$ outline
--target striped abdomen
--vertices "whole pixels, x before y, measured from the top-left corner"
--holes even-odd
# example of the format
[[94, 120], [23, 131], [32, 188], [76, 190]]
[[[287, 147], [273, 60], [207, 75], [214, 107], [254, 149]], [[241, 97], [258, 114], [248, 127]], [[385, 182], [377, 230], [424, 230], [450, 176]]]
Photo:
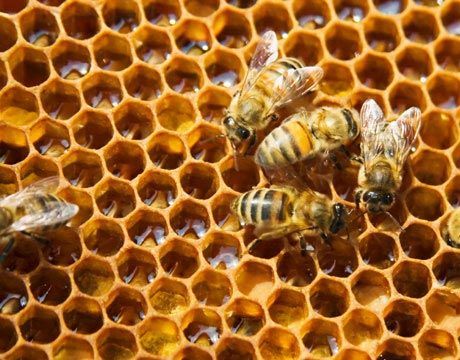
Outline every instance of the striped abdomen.
[[242, 224], [248, 225], [246, 224], [263, 225], [268, 224], [274, 227], [289, 220], [292, 216], [293, 206], [292, 201], [288, 193], [282, 191], [270, 189], [258, 189], [247, 192], [236, 199], [234, 206], [234, 210]]
[[302, 113], [295, 114], [292, 119], [282, 124], [271, 132], [260, 144], [255, 154], [255, 159], [258, 164], [266, 168], [270, 168], [283, 167], [296, 162], [307, 158], [310, 154], [313, 148], [312, 141], [312, 135], [306, 120], [306, 113]]

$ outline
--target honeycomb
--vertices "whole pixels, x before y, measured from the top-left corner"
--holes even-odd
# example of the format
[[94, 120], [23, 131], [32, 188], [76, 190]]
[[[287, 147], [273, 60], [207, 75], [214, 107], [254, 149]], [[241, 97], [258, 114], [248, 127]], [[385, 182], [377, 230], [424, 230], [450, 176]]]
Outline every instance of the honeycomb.
[[[49, 233], [50, 243], [45, 246], [26, 238], [19, 239], [0, 271], [0, 358], [5, 359], [145, 359], [149, 358], [196, 359], [307, 359], [333, 357], [340, 360], [451, 359], [460, 357], [460, 250], [450, 248], [442, 239], [441, 233], [452, 209], [460, 206], [460, 148], [458, 123], [460, 119], [460, 0], [185, 0], [0, 0], [0, 192], [8, 195], [41, 178], [57, 175], [62, 179], [58, 194], [81, 207], [69, 226]], [[366, 217], [353, 222], [350, 237], [334, 238], [328, 248], [317, 237], [308, 238], [309, 253], [302, 257], [298, 246], [285, 239], [262, 242], [248, 250], [254, 236], [241, 228], [228, 206], [239, 193], [268, 183], [262, 172], [248, 156], [235, 165], [228, 143], [215, 135], [223, 134], [220, 120], [233, 92], [242, 82], [260, 33], [272, 28], [280, 39], [280, 54], [299, 58], [307, 65], [320, 64], [326, 73], [318, 92], [309, 97], [318, 105], [340, 101], [358, 109], [366, 98], [375, 98], [390, 119], [412, 105], [424, 111], [420, 139], [407, 167], [398, 203], [391, 211], [405, 231], [394, 230], [385, 216]], [[358, 168], [352, 166], [319, 174], [316, 189], [351, 206]]]

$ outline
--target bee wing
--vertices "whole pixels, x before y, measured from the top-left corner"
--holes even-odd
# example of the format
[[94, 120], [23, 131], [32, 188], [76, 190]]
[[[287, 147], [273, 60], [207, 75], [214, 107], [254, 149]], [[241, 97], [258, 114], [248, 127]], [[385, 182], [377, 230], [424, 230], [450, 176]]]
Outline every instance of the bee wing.
[[0, 199], [0, 206], [8, 206], [13, 207], [18, 205], [27, 200], [31, 196], [33, 196], [38, 193], [42, 194], [45, 193], [53, 193], [57, 190], [60, 181], [58, 176], [53, 176], [38, 181], [28, 186], [22, 190], [15, 193], [4, 198]]

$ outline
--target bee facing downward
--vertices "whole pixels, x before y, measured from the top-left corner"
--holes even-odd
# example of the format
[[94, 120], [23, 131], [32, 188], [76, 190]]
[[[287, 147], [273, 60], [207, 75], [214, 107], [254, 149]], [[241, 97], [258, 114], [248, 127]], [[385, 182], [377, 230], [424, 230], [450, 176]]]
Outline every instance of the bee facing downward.
[[363, 164], [360, 169], [358, 177], [358, 188], [355, 194], [355, 200], [357, 208], [362, 200], [365, 204], [366, 210], [371, 213], [386, 212], [391, 208], [395, 201], [396, 192], [401, 185], [403, 168], [411, 147], [419, 132], [421, 116], [420, 109], [413, 107], [405, 111], [396, 121], [386, 122], [382, 110], [374, 100], [370, 99], [363, 104], [360, 115], [362, 124], [362, 133], [361, 152], [363, 159]]
[[442, 231], [442, 235], [445, 242], [450, 246], [456, 248], [460, 248], [460, 209], [455, 209], [451, 214], [446, 225]]
[[59, 177], [50, 177], [37, 182], [14, 194], [8, 196], [0, 200], [0, 239], [9, 239], [0, 255], [0, 263], [3, 261], [11, 250], [14, 243], [14, 235], [18, 232], [30, 237], [38, 240], [43, 239], [40, 234], [47, 230], [58, 228], [66, 224], [72, 217], [76, 215], [79, 209], [77, 205], [68, 203], [57, 196], [53, 194], [59, 184]]
[[323, 76], [323, 70], [319, 67], [305, 67], [297, 60], [293, 58], [282, 58], [278, 60], [278, 45], [275, 32], [269, 31], [263, 35], [257, 47], [249, 67], [248, 72], [241, 91], [237, 92], [232, 99], [223, 122], [227, 136], [230, 140], [234, 149], [238, 152], [244, 154], [247, 150], [256, 140], [255, 135], [256, 130], [264, 129], [276, 116], [273, 111], [281, 105], [312, 90]]
[[331, 200], [324, 195], [307, 188], [301, 191], [289, 186], [271, 186], [273, 187], [252, 190], [243, 194], [232, 203], [232, 210], [237, 215], [242, 226], [249, 225], [255, 225], [255, 235], [261, 240], [277, 238], [293, 233], [309, 230], [315, 231], [325, 237], [338, 232], [346, 226], [345, 218], [347, 213], [345, 207], [338, 203], [333, 204]]
[[303, 160], [315, 157], [319, 154], [336, 149], [342, 146], [350, 144], [358, 136], [360, 129], [359, 116], [355, 109], [323, 107], [311, 112], [302, 111], [293, 115], [282, 124], [271, 132], [260, 144], [255, 154], [255, 161], [264, 168], [274, 168], [283, 167], [297, 162]]

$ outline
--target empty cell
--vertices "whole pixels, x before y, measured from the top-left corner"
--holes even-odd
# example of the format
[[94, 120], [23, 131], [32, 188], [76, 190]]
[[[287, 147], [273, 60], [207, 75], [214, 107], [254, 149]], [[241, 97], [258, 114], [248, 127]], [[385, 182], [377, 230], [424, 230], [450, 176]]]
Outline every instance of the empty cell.
[[240, 48], [246, 46], [250, 41], [252, 36], [250, 24], [247, 18], [239, 12], [229, 9], [227, 9], [217, 14], [213, 22], [212, 29], [219, 43], [230, 48]]
[[19, 48], [18, 48], [9, 56], [8, 61], [13, 77], [21, 84], [27, 87], [33, 87], [41, 84], [47, 80], [50, 74], [48, 59], [43, 51], [24, 46]]
[[386, 89], [392, 81], [393, 77], [393, 69], [391, 63], [384, 57], [373, 55], [368, 54], [355, 63], [355, 66], [358, 77], [360, 79], [361, 83], [368, 87], [377, 89], [382, 90]]
[[446, 74], [439, 74], [432, 78], [429, 82], [427, 86], [430, 97], [433, 103], [437, 106], [446, 109], [456, 109], [460, 104], [460, 81], [454, 77]]
[[305, 296], [300, 292], [288, 289], [281, 289], [270, 296], [267, 302], [268, 311], [270, 316], [273, 321], [285, 327], [294, 326], [297, 322], [302, 321], [308, 316], [307, 306]]
[[358, 32], [353, 28], [347, 25], [341, 24], [337, 24], [334, 26], [329, 28], [329, 29], [326, 33], [326, 45], [329, 52], [332, 56], [338, 59], [343, 60], [348, 60], [352, 59], [360, 54], [362, 50], [362, 46], [360, 37]]
[[24, 38], [30, 43], [36, 46], [46, 47], [54, 44], [59, 35], [59, 28], [55, 18], [52, 13], [44, 9], [34, 8], [21, 16], [19, 20], [21, 31]]
[[220, 170], [221, 170], [222, 177], [226, 185], [232, 189], [238, 192], [245, 192], [250, 190], [258, 184], [260, 179], [259, 174], [259, 169], [252, 160], [247, 157], [245, 158], [236, 158], [237, 164], [235, 164], [235, 159], [231, 158], [227, 159], [221, 166]]
[[90, 195], [86, 192], [71, 187], [67, 187], [59, 192], [59, 196], [67, 201], [75, 204], [79, 206], [79, 211], [69, 222], [70, 226], [77, 227], [85, 222], [92, 216], [93, 212], [93, 201]]
[[72, 336], [67, 336], [58, 343], [53, 346], [53, 359], [58, 360], [63, 360], [71, 358], [88, 359], [94, 358], [94, 351], [90, 343], [86, 340], [70, 335]]
[[460, 13], [460, 4], [457, 2], [451, 1], [453, 2], [448, 3], [442, 8], [441, 17], [443, 25], [447, 32], [453, 35], [460, 35], [460, 23], [459, 19]]
[[142, 294], [137, 291], [126, 287], [119, 288], [111, 293], [108, 297], [108, 299], [105, 305], [107, 316], [115, 323], [129, 326], [134, 325], [144, 320], [147, 309], [147, 304]]
[[103, 316], [101, 308], [98, 302], [89, 298], [80, 296], [74, 298], [65, 304], [63, 311], [64, 322], [68, 329], [79, 334], [91, 334], [96, 332], [103, 326]]
[[210, 221], [208, 213], [205, 207], [191, 200], [185, 200], [174, 207], [170, 213], [170, 223], [172, 228], [179, 236], [192, 239], [201, 239], [207, 232], [210, 226]]
[[397, 291], [402, 295], [414, 298], [421, 298], [431, 289], [432, 282], [429, 269], [424, 265], [420, 263], [409, 261], [403, 261], [393, 271], [392, 276], [394, 285]]
[[291, 18], [286, 8], [283, 3], [276, 3], [274, 2], [262, 4], [253, 10], [253, 17], [254, 25], [259, 36], [269, 30], [273, 30], [276, 34], [279, 39], [286, 38], [289, 32], [293, 26]]
[[407, 14], [406, 14], [402, 21], [403, 28], [406, 38], [412, 41], [425, 44], [430, 42], [437, 38], [439, 31], [436, 21], [435, 17], [429, 13], [424, 11], [413, 11]]
[[19, 12], [27, 6], [28, 2], [28, 0], [20, 0], [13, 2], [9, 0], [0, 0], [0, 12], [2, 12], [8, 14], [15, 14]]
[[179, 50], [188, 55], [201, 55], [205, 53], [211, 49], [212, 43], [211, 36], [207, 27], [205, 24], [198, 20], [194, 20], [190, 19], [183, 22], [175, 29], [174, 34], [175, 41], [177, 46]]
[[19, 312], [27, 306], [28, 300], [28, 295], [26, 287], [24, 283], [17, 275], [10, 273], [3, 273], [3, 274], [0, 280], [0, 315], [10, 315], [15, 314]]
[[421, 355], [423, 359], [444, 358], [455, 358], [457, 353], [454, 336], [448, 332], [443, 330], [435, 329], [431, 329], [423, 333], [418, 342], [418, 347]]
[[324, 27], [329, 21], [331, 16], [329, 6], [328, 8], [328, 3], [320, 0], [313, 0], [308, 2], [300, 0], [295, 0], [293, 3], [293, 8], [295, 16], [300, 26], [307, 29], [318, 29]]
[[49, 242], [42, 251], [45, 259], [49, 264], [65, 267], [71, 265], [79, 260], [82, 251], [80, 238], [77, 231], [74, 229], [66, 226], [51, 231], [47, 231], [46, 236]]
[[259, 262], [251, 261], [244, 263], [238, 267], [235, 276], [236, 285], [242, 293], [248, 296], [259, 298], [262, 294], [269, 294], [267, 293], [273, 289], [274, 277], [273, 270], [268, 266]]
[[116, 0], [114, 1], [106, 2], [102, 9], [102, 14], [105, 22], [107, 26], [114, 30], [124, 34], [128, 33], [134, 30], [139, 25], [140, 19], [140, 11], [135, 1], [131, 0]]
[[22, 345], [15, 348], [6, 359], [9, 360], [19, 360], [17, 359], [26, 360], [47, 360], [49, 359], [47, 355], [44, 351], [40, 349], [35, 346]]
[[336, 236], [331, 239], [329, 244], [325, 246], [321, 246], [317, 254], [318, 264], [323, 273], [331, 276], [340, 277], [348, 277], [355, 271], [358, 266], [358, 261], [356, 252], [352, 244], [347, 240]]
[[18, 336], [15, 329], [14, 325], [11, 321], [4, 318], [0, 318], [0, 353], [5, 353], [15, 345], [18, 339]]
[[142, 27], [133, 35], [133, 43], [137, 56], [143, 61], [149, 64], [160, 64], [169, 58], [172, 50], [171, 42], [167, 32], [162, 30], [149, 27]]
[[227, 194], [223, 194], [213, 199], [212, 206], [212, 214], [215, 222], [221, 229], [229, 231], [238, 231], [241, 227], [238, 217], [231, 209], [231, 203], [237, 198], [233, 195]]
[[154, 165], [160, 168], [169, 170], [178, 168], [184, 161], [186, 157], [185, 145], [179, 137], [166, 133], [161, 133], [154, 136], [147, 145], [147, 150], [150, 158]]
[[206, 73], [209, 79], [213, 84], [227, 88], [233, 87], [240, 82], [243, 77], [243, 70], [242, 65], [238, 57], [232, 53], [222, 50], [216, 50], [205, 57], [204, 64]]
[[43, 108], [52, 118], [60, 120], [67, 120], [77, 113], [80, 109], [81, 104], [80, 99], [80, 95], [77, 89], [71, 85], [57, 80], [56, 80], [46, 85], [41, 91], [40, 97]]
[[42, 155], [58, 157], [65, 153], [70, 148], [70, 139], [67, 127], [57, 122], [47, 119], [45, 119], [34, 124], [31, 128], [29, 133], [30, 139], [37, 151]]
[[460, 71], [460, 41], [457, 39], [452, 39], [444, 39], [436, 43], [435, 48], [435, 54], [436, 60], [439, 66], [445, 70], [453, 72], [457, 72]]
[[98, 334], [96, 341], [96, 344], [99, 356], [104, 360], [113, 360], [132, 359], [138, 351], [136, 340], [131, 331], [121, 328], [113, 328], [107, 327]]
[[242, 340], [238, 338], [227, 338], [220, 343], [216, 351], [218, 360], [231, 360], [236, 357], [240, 359], [255, 360], [256, 358], [255, 351], [253, 345], [249, 342]]
[[65, 301], [71, 293], [71, 286], [69, 277], [65, 272], [52, 268], [43, 268], [33, 273], [30, 279], [30, 289], [35, 299], [39, 302], [48, 305], [57, 305]]
[[69, 40], [65, 40], [57, 43], [51, 50], [51, 58], [54, 68], [61, 78], [69, 80], [76, 80], [87, 75], [91, 67], [91, 57], [88, 48]]
[[127, 183], [111, 179], [99, 185], [95, 193], [95, 199], [100, 212], [109, 217], [120, 218], [126, 216], [134, 210], [135, 206], [135, 197], [134, 192], [130, 186]]
[[372, 233], [359, 242], [359, 249], [361, 257], [365, 263], [380, 269], [384, 269], [392, 266], [398, 260], [398, 252], [396, 244], [393, 238], [382, 233]]
[[373, 2], [376, 8], [381, 12], [385, 14], [392, 15], [400, 13], [404, 11], [404, 10], [407, 6], [407, 0], [373, 0]]
[[64, 175], [73, 186], [83, 187], [92, 187], [102, 178], [103, 174], [102, 164], [99, 156], [91, 152], [82, 150], [78, 150], [71, 153], [62, 160], [63, 171]]
[[161, 248], [160, 253], [160, 262], [162, 267], [167, 274], [173, 276], [180, 278], [188, 278], [194, 274], [199, 268], [199, 259], [197, 250], [190, 244], [182, 240], [174, 239]]
[[433, 67], [429, 55], [423, 48], [412, 46], [405, 48], [397, 54], [396, 60], [398, 69], [403, 75], [412, 80], [416, 80], [420, 81], [424, 83], [429, 75], [433, 71]]
[[172, 205], [177, 196], [177, 188], [174, 179], [165, 173], [153, 171], [150, 171], [141, 176], [138, 183], [137, 191], [141, 199], [146, 205], [161, 209], [166, 208]]
[[34, 94], [19, 87], [12, 87], [4, 91], [0, 96], [0, 119], [8, 124], [16, 126], [22, 126], [29, 125], [37, 119], [39, 114], [38, 103], [37, 99]]
[[187, 313], [182, 320], [181, 325], [182, 332], [189, 342], [204, 346], [212, 346], [218, 342], [222, 332], [222, 322], [218, 314], [214, 311], [209, 309], [204, 308], [202, 309], [194, 309]]
[[140, 174], [144, 171], [145, 165], [145, 158], [143, 149], [139, 146], [130, 142], [125, 142], [119, 141], [105, 149], [104, 156], [106, 163], [107, 169], [115, 176], [122, 179], [131, 180], [135, 179]]
[[348, 66], [343, 66], [336, 63], [325, 63], [322, 67], [324, 71], [324, 75], [320, 85], [320, 90], [326, 94], [334, 96], [348, 96], [353, 88], [354, 86], [354, 82], [352, 74], [350, 71]]
[[426, 301], [426, 311], [431, 320], [436, 324], [441, 325], [447, 325], [453, 322], [456, 317], [460, 316], [460, 297], [450, 291], [436, 289], [430, 297]]
[[100, 20], [94, 8], [87, 4], [79, 1], [75, 1], [65, 5], [67, 5], [61, 11], [61, 20], [67, 34], [71, 37], [81, 40], [89, 39], [95, 35], [100, 31]]
[[342, 315], [347, 309], [349, 305], [349, 299], [348, 290], [340, 283], [336, 281], [327, 279], [321, 279], [314, 284], [310, 291], [310, 302], [315, 312], [316, 312], [325, 317], [336, 317]]
[[180, 282], [168, 278], [164, 278], [156, 281], [150, 291], [148, 296], [151, 305], [154, 310], [161, 314], [170, 315], [181, 312], [186, 310], [190, 301], [188, 292], [186, 286]]
[[197, 63], [193, 60], [183, 57], [175, 57], [166, 65], [165, 75], [166, 81], [171, 89], [179, 93], [198, 92], [203, 85], [203, 78], [201, 70]]
[[27, 311], [23, 313], [18, 320], [18, 323], [22, 338], [28, 342], [38, 344], [47, 344], [53, 342], [59, 335], [61, 331], [59, 318], [53, 311], [41, 306], [34, 306], [27, 309]]
[[179, 330], [176, 324], [172, 321], [168, 319], [159, 317], [153, 317], [145, 321], [138, 330], [140, 344], [144, 350], [151, 354], [165, 357], [174, 353], [177, 349], [181, 341]]
[[181, 6], [178, 0], [144, 0], [143, 3], [144, 11], [146, 19], [151, 23], [158, 26], [168, 26], [175, 25], [179, 19], [181, 15]]
[[7, 125], [2, 125], [0, 128], [0, 163], [10, 165], [18, 163], [26, 159], [29, 153], [29, 148], [26, 135], [23, 131], [15, 127], [11, 127]]
[[188, 194], [197, 199], [208, 199], [216, 193], [219, 183], [218, 175], [212, 167], [204, 164], [196, 163], [192, 163], [183, 168], [180, 174], [180, 181], [182, 189]]
[[420, 87], [414, 84], [411, 84], [404, 82], [397, 84], [393, 86], [390, 92], [389, 99], [391, 107], [394, 113], [399, 114], [403, 112], [407, 109], [414, 106], [420, 108], [422, 113], [426, 106], [426, 100], [422, 91]]
[[336, 355], [339, 351], [341, 344], [341, 339], [338, 325], [329, 321], [317, 319], [312, 319], [303, 327], [302, 334], [302, 341], [305, 347], [309, 352], [312, 355], [316, 358], [324, 358]]
[[212, 163], [216, 163], [226, 156], [228, 148], [227, 147], [225, 135], [215, 128], [213, 127], [204, 125], [195, 129], [189, 134], [187, 144], [194, 159]]
[[0, 16], [0, 51], [3, 52], [7, 50], [13, 46], [16, 43], [17, 39], [17, 32], [14, 23], [6, 17]]
[[170, 95], [159, 100], [156, 106], [156, 112], [159, 123], [166, 129], [181, 132], [186, 132], [192, 127], [195, 121], [195, 113], [191, 102], [185, 97], [177, 95]]
[[364, 24], [364, 32], [366, 40], [368, 44], [373, 50], [381, 52], [391, 52], [399, 45], [400, 41], [400, 34], [396, 25], [396, 24], [393, 20], [382, 17], [369, 17]]
[[411, 214], [418, 218], [431, 221], [435, 220], [441, 216], [444, 212], [445, 205], [441, 196], [437, 191], [432, 189], [420, 187], [412, 188], [406, 196], [406, 204]]
[[231, 101], [231, 97], [225, 92], [217, 88], [213, 88], [200, 93], [197, 102], [199, 110], [203, 119], [208, 122], [220, 124], [221, 121], [225, 114], [227, 108]]
[[352, 279], [351, 288], [356, 300], [362, 305], [374, 311], [378, 311], [382, 309], [389, 300], [391, 295], [390, 285], [384, 275], [379, 272], [371, 270], [364, 270], [359, 273]]
[[343, 325], [343, 329], [345, 337], [351, 344], [363, 348], [372, 347], [373, 343], [381, 338], [383, 331], [379, 318], [372, 312], [364, 309], [357, 309], [349, 313], [345, 319]]
[[104, 34], [96, 39], [93, 44], [93, 49], [95, 58], [98, 65], [101, 69], [111, 71], [121, 71], [131, 65], [132, 59], [129, 42], [121, 36]]
[[201, 305], [212, 306], [221, 306], [228, 302], [232, 295], [233, 290], [229, 279], [224, 275], [216, 271], [210, 270], [204, 270], [195, 276], [192, 283], [192, 290], [196, 298]]
[[213, 233], [206, 237], [203, 243], [202, 249], [203, 256], [212, 267], [219, 270], [225, 270], [235, 268], [240, 260], [241, 254], [241, 248], [238, 239], [230, 235], [223, 233]]
[[91, 296], [100, 296], [108, 292], [112, 286], [114, 279], [114, 275], [109, 264], [105, 261], [93, 257], [89, 257], [79, 263], [74, 271], [74, 280], [80, 291]]
[[258, 346], [261, 354], [264, 359], [273, 359], [273, 358], [286, 360], [291, 359], [297, 359], [300, 354], [300, 348], [296, 337], [290, 332], [281, 328], [277, 327], [275, 328], [270, 328], [264, 332], [260, 338]]
[[433, 185], [439, 185], [445, 182], [449, 177], [451, 171], [449, 161], [447, 157], [439, 153], [434, 152], [427, 150], [421, 152], [413, 159], [412, 164], [412, 169], [414, 174], [418, 180], [426, 184]]
[[14, 271], [20, 274], [26, 274], [31, 272], [36, 269], [40, 262], [40, 258], [38, 246], [37, 242], [28, 238], [23, 236], [20, 241], [16, 241], [12, 250], [2, 264], [2, 268], [8, 271]]
[[231, 303], [226, 309], [225, 314], [225, 319], [228, 326], [232, 333], [242, 336], [252, 336], [258, 333], [260, 329], [264, 326], [265, 322], [264, 312], [261, 306], [256, 302], [247, 299], [239, 298]]
[[457, 141], [458, 135], [458, 131], [454, 121], [450, 114], [438, 111], [433, 111], [426, 115], [423, 119], [420, 132], [420, 136], [425, 143], [430, 146], [439, 149], [446, 149], [453, 145]]
[[277, 266], [277, 273], [279, 278], [284, 282], [292, 286], [301, 287], [309, 285], [315, 278], [317, 274], [316, 266], [314, 260], [308, 255], [303, 255], [298, 252], [286, 252], [278, 259]]
[[123, 282], [129, 285], [141, 288], [153, 282], [157, 274], [156, 263], [153, 255], [149, 252], [137, 249], [129, 249], [117, 257], [118, 275]]
[[304, 65], [308, 66], [312, 66], [317, 64], [321, 60], [323, 56], [323, 52], [322, 47], [320, 41], [318, 37], [312, 34], [300, 32], [291, 32], [284, 43], [283, 47], [285, 52], [286, 56], [293, 57], [299, 59]]
[[424, 260], [432, 257], [439, 250], [439, 241], [435, 232], [429, 227], [425, 225], [415, 223], [404, 229], [399, 236], [402, 249], [406, 255], [412, 258]]
[[357, 23], [361, 22], [366, 16], [369, 10], [368, 4], [366, 0], [334, 0], [334, 7], [337, 15], [339, 19], [343, 20], [350, 21]]
[[460, 289], [460, 254], [453, 252], [447, 252], [435, 258], [433, 265], [433, 272], [437, 280], [439, 285], [444, 286], [450, 289], [455, 290]]
[[219, 0], [207, 0], [203, 1], [193, 0], [185, 0], [184, 5], [188, 12], [196, 16], [205, 17], [209, 16], [218, 9], [219, 5]]
[[378, 356], [378, 360], [392, 359], [405, 360], [412, 360], [416, 359], [415, 350], [412, 345], [408, 342], [402, 340], [396, 339], [389, 339], [384, 342], [378, 346], [377, 351]]
[[413, 302], [404, 300], [396, 300], [388, 305], [385, 309], [383, 315], [386, 328], [391, 332], [402, 337], [413, 337], [420, 331], [424, 323], [424, 316], [423, 311], [420, 306]]
[[159, 97], [163, 91], [163, 84], [160, 75], [157, 71], [142, 65], [138, 65], [133, 67], [124, 74], [124, 85], [129, 95], [137, 99], [145, 101], [150, 101]]
[[29, 157], [22, 165], [20, 171], [20, 177], [23, 187], [29, 186], [29, 185], [47, 177], [58, 176], [58, 169], [56, 163], [48, 159], [36, 156], [34, 157]]
[[127, 228], [130, 239], [137, 245], [148, 248], [153, 248], [163, 243], [168, 235], [168, 231], [165, 218], [160, 213], [143, 210], [140, 210], [129, 218], [127, 222]]
[[197, 346], [185, 346], [187, 347], [182, 347], [182, 349], [176, 353], [176, 354], [173, 359], [176, 360], [184, 360], [188, 359], [203, 360], [212, 360], [212, 356], [205, 350]]
[[115, 255], [121, 248], [124, 242], [124, 236], [122, 228], [114, 221], [106, 219], [96, 219], [86, 224], [83, 229], [82, 232], [84, 242], [88, 250], [97, 255], [105, 257]]
[[98, 73], [84, 80], [82, 87], [83, 95], [87, 104], [94, 108], [106, 109], [110, 109], [117, 106], [121, 101], [123, 96], [121, 86], [119, 80], [115, 77], [106, 73]]

